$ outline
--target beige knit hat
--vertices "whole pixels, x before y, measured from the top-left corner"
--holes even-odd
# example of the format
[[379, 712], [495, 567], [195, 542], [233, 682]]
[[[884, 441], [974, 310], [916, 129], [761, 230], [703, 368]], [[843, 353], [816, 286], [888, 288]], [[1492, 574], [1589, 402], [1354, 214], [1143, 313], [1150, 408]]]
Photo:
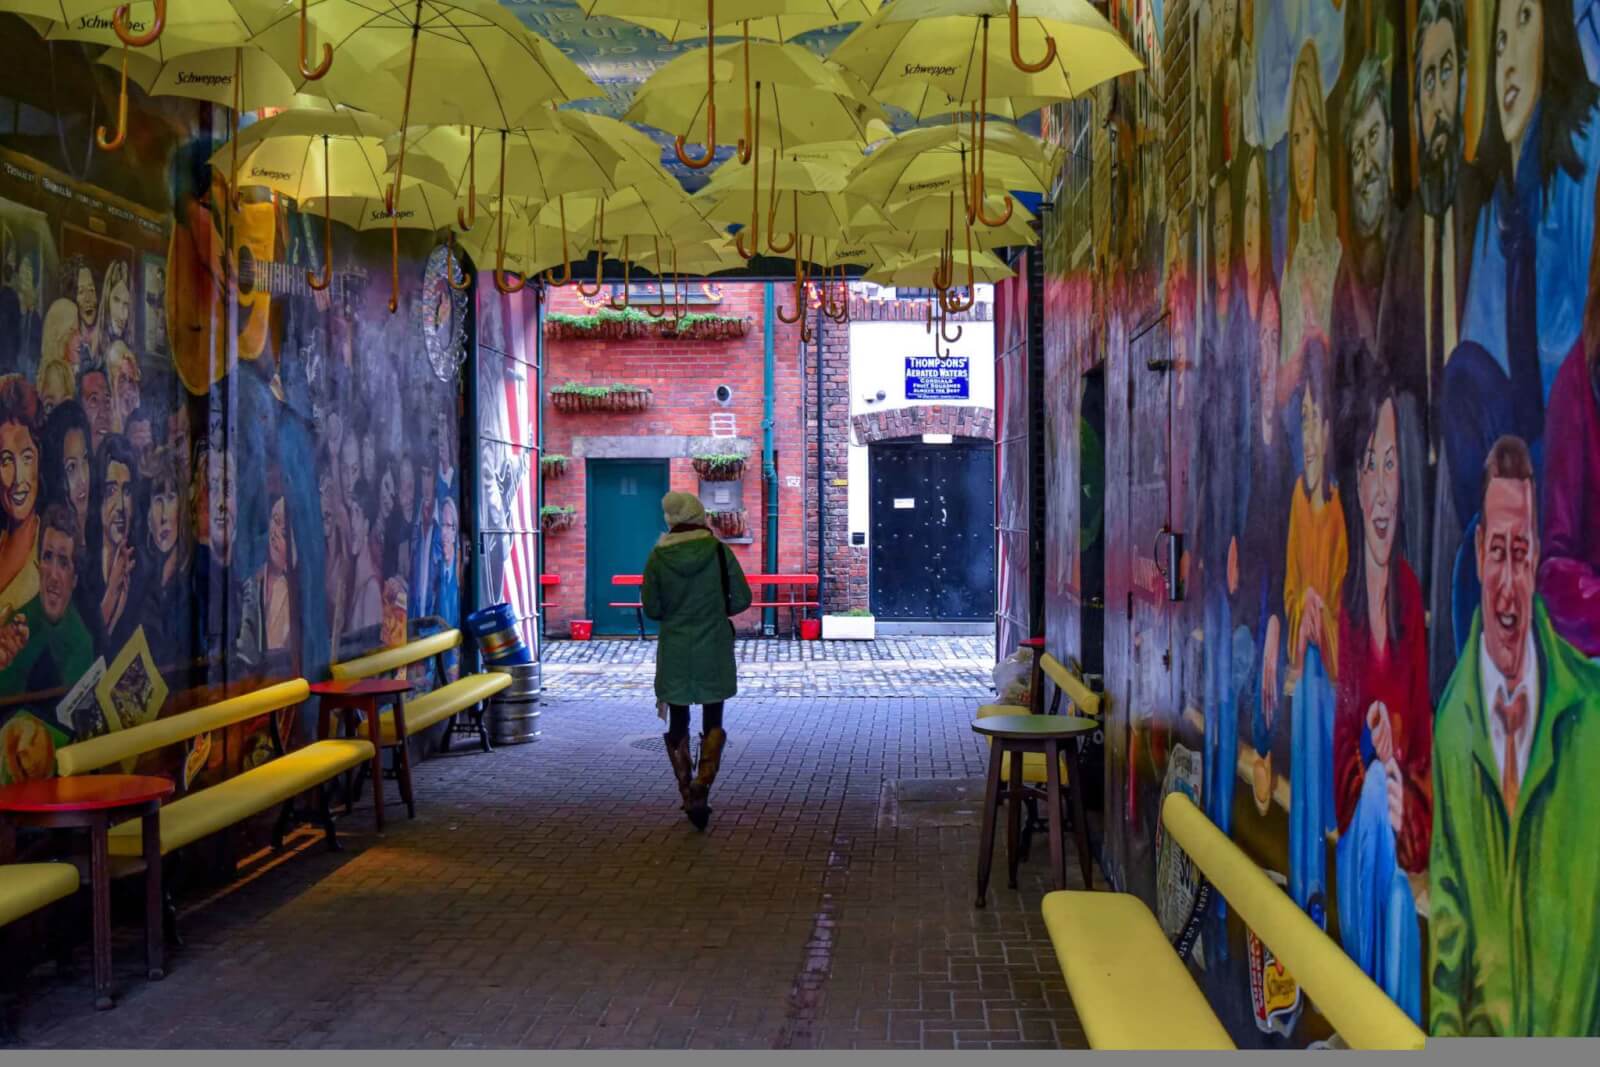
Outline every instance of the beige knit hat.
[[685, 525], [705, 526], [706, 522], [706, 513], [702, 502], [693, 494], [681, 492], [670, 492], [663, 499], [662, 504], [664, 517], [670, 529]]

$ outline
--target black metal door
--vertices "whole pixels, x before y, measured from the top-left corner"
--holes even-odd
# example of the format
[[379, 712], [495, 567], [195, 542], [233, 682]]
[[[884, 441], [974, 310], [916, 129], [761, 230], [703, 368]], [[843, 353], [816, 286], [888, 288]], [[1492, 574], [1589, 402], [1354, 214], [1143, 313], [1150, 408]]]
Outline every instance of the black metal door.
[[994, 505], [994, 450], [991, 442], [962, 440], [948, 445], [928, 445], [921, 442], [884, 442], [871, 446], [871, 597], [874, 616], [887, 621], [973, 622], [993, 619], [995, 588]]

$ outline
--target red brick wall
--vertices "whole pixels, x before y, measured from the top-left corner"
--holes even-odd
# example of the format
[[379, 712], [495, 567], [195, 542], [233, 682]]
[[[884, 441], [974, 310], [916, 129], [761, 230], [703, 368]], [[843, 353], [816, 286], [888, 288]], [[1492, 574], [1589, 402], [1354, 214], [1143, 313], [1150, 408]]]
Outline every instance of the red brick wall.
[[[545, 504], [577, 507], [579, 520], [567, 531], [545, 537], [545, 572], [560, 575], [561, 584], [548, 611], [548, 633], [563, 636], [570, 620], [585, 616], [585, 461], [580, 439], [624, 436], [654, 438], [664, 449], [674, 437], [710, 437], [712, 413], [733, 413], [738, 437], [749, 452], [742, 491], [753, 544], [732, 546], [747, 572], [765, 570], [766, 504], [761, 465], [763, 404], [763, 283], [721, 283], [722, 303], [693, 309], [746, 318], [751, 324], [744, 338], [716, 341], [645, 339], [615, 340], [547, 340], [545, 350], [545, 453], [572, 456], [565, 477], [545, 482]], [[804, 569], [804, 422], [798, 327], [774, 321], [775, 368], [774, 441], [778, 472], [779, 570], [792, 573]], [[567, 414], [553, 409], [548, 392], [567, 382], [600, 385], [623, 383], [651, 387], [653, 404], [644, 412]], [[670, 461], [672, 489], [695, 492], [699, 485], [689, 457], [692, 447]], [[575, 289], [550, 289], [548, 311], [572, 314], [588, 313]], [[778, 284], [773, 297], [780, 307], [792, 302], [791, 288]], [[714, 394], [720, 384], [733, 390], [733, 402], [724, 408]], [[746, 629], [759, 625], [760, 613], [752, 612], [738, 621]], [[733, 442], [719, 442], [713, 450], [724, 451]], [[799, 488], [790, 488], [788, 478], [801, 479]], [[785, 612], [779, 627], [789, 623]]]

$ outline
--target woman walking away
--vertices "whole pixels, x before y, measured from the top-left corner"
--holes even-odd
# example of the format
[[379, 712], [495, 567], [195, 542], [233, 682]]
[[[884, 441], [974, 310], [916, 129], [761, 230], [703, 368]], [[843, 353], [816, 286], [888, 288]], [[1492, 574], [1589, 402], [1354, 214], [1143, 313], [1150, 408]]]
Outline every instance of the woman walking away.
[[[670, 707], [669, 730], [664, 738], [688, 819], [701, 830], [709, 820], [708, 793], [718, 771], [727, 736], [722, 726], [723, 703], [737, 693], [733, 617], [749, 608], [753, 598], [737, 558], [709, 531], [704, 506], [695, 495], [673, 492], [662, 499], [663, 513], [670, 532], [663, 536], [649, 557], [643, 576], [642, 599], [644, 614], [660, 623], [655, 686], [657, 698]], [[698, 770], [693, 762], [689, 741], [690, 705], [702, 705], [702, 736]]]

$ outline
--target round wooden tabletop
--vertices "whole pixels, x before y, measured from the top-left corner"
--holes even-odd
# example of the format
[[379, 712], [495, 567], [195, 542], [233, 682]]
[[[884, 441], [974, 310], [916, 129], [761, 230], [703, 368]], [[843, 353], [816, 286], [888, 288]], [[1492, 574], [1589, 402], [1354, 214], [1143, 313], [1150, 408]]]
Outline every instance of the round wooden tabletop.
[[311, 694], [321, 696], [380, 696], [402, 694], [413, 690], [414, 686], [406, 680], [371, 678], [366, 679], [332, 680], [311, 684], [308, 689]]
[[970, 726], [975, 733], [995, 738], [1013, 740], [1044, 740], [1069, 737], [1091, 732], [1100, 728], [1102, 724], [1097, 720], [1075, 716], [1030, 714], [991, 716], [974, 720]]
[[135, 806], [165, 799], [175, 791], [175, 784], [167, 778], [135, 775], [110, 774], [52, 778], [13, 784], [0, 790], [0, 811], [31, 814], [98, 811]]

